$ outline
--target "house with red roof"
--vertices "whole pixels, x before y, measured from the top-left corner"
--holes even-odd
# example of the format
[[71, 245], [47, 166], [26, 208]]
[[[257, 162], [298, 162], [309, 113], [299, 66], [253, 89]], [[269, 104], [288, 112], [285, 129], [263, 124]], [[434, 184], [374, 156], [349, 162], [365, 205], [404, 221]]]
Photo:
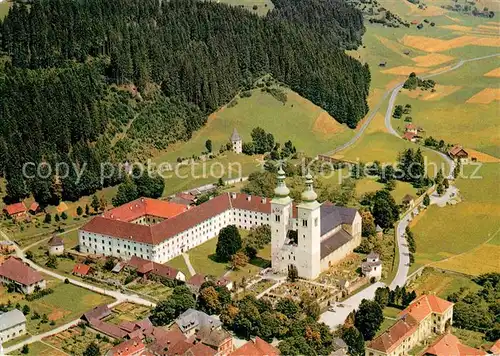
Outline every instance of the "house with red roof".
[[22, 218], [26, 216], [27, 211], [26, 207], [23, 202], [18, 202], [20, 203], [16, 203], [8, 205], [7, 205], [3, 208], [3, 212], [9, 217], [13, 219], [18, 219]]
[[91, 275], [93, 271], [91, 266], [85, 264], [79, 263], [77, 263], [74, 267], [72, 271], [72, 274], [81, 277]]
[[186, 281], [186, 277], [185, 274], [178, 270], [169, 266], [150, 261], [136, 256], [132, 256], [128, 262], [127, 267], [136, 271], [139, 276], [146, 278], [150, 275], [154, 275], [160, 277], [166, 278], [172, 280]]
[[115, 346], [109, 350], [106, 354], [106, 356], [141, 356], [145, 355], [145, 350], [146, 352], [145, 346], [141, 339], [136, 337], [132, 339], [125, 341]]
[[230, 356], [275, 356], [280, 355], [279, 350], [259, 337], [257, 337], [253, 340], [249, 341], [242, 346], [231, 353], [230, 352]]
[[480, 356], [487, 355], [486, 351], [479, 350], [463, 344], [460, 341], [457, 337], [448, 333], [441, 336], [430, 346], [426, 349], [422, 355], [425, 356]]
[[461, 146], [457, 145], [453, 147], [448, 151], [448, 155], [456, 162], [459, 161], [462, 163], [467, 163], [468, 161], [469, 156], [468, 152]]
[[0, 283], [5, 284], [14, 283], [20, 291], [26, 294], [32, 293], [36, 290], [46, 288], [46, 282], [41, 274], [26, 264], [16, 257], [8, 257], [0, 266]]
[[28, 210], [32, 215], [35, 215], [41, 212], [42, 210], [40, 206], [37, 202], [33, 202], [30, 206]]
[[453, 314], [453, 303], [449, 302], [434, 295], [422, 295], [411, 302], [409, 306], [398, 314], [398, 321], [383, 333], [368, 343], [366, 347], [366, 355], [375, 356], [382, 356], [405, 355], [414, 347], [422, 342], [433, 334], [443, 334], [448, 330], [452, 324]]
[[405, 132], [409, 132], [414, 134], [418, 134], [418, 127], [416, 126], [412, 123], [408, 123], [405, 127]]
[[500, 355], [500, 339], [499, 339], [492, 345], [489, 351], [491, 354], [498, 355], [496, 354]]

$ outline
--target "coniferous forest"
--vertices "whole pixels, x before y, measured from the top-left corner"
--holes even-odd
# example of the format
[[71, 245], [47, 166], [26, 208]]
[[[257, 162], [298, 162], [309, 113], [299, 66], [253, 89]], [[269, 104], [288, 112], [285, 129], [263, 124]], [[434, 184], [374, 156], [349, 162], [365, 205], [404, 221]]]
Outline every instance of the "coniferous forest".
[[[354, 128], [368, 110], [366, 100], [370, 82], [369, 68], [344, 53], [345, 49], [357, 48], [364, 31], [361, 13], [341, 0], [274, 0], [275, 8], [265, 17], [258, 17], [243, 9], [215, 3], [190, 0], [38, 0], [29, 5], [15, 4], [0, 25], [2, 55], [7, 58], [0, 70], [0, 172], [7, 180], [7, 196], [10, 201], [17, 201], [30, 193], [42, 204], [54, 203], [61, 199], [75, 200], [104, 186], [117, 184], [121, 178], [117, 176], [100, 181], [100, 163], [105, 162], [121, 163], [126, 158], [132, 142], [141, 142], [142, 147], [161, 149], [178, 140], [188, 140], [193, 132], [205, 124], [207, 115], [228, 102], [242, 89], [261, 76], [269, 73], [292, 89], [326, 110], [340, 122]], [[65, 162], [72, 167], [70, 177], [60, 180], [52, 172], [45, 178], [36, 177], [28, 179], [21, 173], [24, 162]], [[83, 179], [75, 183], [75, 174], [85, 164]], [[136, 86], [139, 94], [122, 89], [131, 85]], [[128, 124], [126, 137], [115, 138]]]

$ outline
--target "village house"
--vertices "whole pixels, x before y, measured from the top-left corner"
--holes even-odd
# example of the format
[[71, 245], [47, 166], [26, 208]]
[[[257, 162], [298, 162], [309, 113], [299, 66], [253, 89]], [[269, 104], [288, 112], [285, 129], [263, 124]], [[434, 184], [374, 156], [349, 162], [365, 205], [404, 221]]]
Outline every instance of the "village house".
[[186, 280], [184, 273], [174, 268], [154, 262], [140, 258], [136, 256], [132, 256], [127, 265], [128, 268], [135, 270], [140, 277], [148, 278], [148, 276], [153, 275], [160, 277], [166, 278], [170, 280], [176, 280], [185, 282]]
[[409, 306], [398, 314], [398, 321], [386, 331], [368, 343], [365, 350], [365, 356], [396, 356], [408, 354], [408, 351], [428, 338], [435, 334], [441, 334], [448, 330], [452, 324], [453, 312], [453, 303], [449, 302], [434, 295], [422, 295], [411, 302]]
[[234, 128], [230, 139], [232, 146], [232, 151], [237, 154], [243, 153], [242, 152], [242, 139], [240, 135], [238, 133], [236, 129], [237, 128]]
[[468, 161], [469, 155], [467, 151], [461, 146], [455, 146], [449, 150], [448, 154], [455, 162], [459, 161], [462, 163], [467, 163]]
[[11, 205], [6, 205], [3, 209], [3, 210], [6, 215], [12, 219], [17, 220], [24, 218], [26, 215], [27, 210], [26, 207], [23, 202], [18, 202], [20, 203], [9, 204]]
[[91, 275], [93, 272], [93, 270], [91, 266], [85, 264], [79, 263], [77, 263], [74, 267], [71, 274], [82, 277]]
[[190, 308], [180, 315], [175, 321], [173, 325], [174, 328], [177, 328], [188, 338], [193, 336], [199, 331], [203, 328], [209, 328], [212, 330], [217, 330], [222, 328], [222, 322], [217, 318], [210, 316], [203, 312]]
[[366, 276], [371, 280], [373, 278], [377, 281], [381, 279], [382, 271], [382, 262], [380, 259], [380, 255], [372, 251], [367, 256], [366, 261], [361, 263], [361, 267], [362, 273]]
[[402, 137], [404, 139], [411, 142], [417, 142], [420, 137], [416, 134], [412, 132], [405, 132]]
[[13, 309], [13, 310], [0, 314], [0, 344], [20, 336], [26, 334], [26, 318], [22, 312], [17, 309]]
[[3, 240], [1, 241], [0, 242], [0, 252], [3, 254], [9, 254], [15, 251], [15, 246], [14, 242], [10, 241]]
[[247, 342], [242, 346], [231, 353], [230, 356], [276, 356], [280, 355], [280, 351], [276, 348], [262, 339], [258, 337]]
[[5, 285], [10, 283], [14, 283], [17, 289], [26, 294], [30, 294], [39, 289], [46, 289], [46, 282], [40, 273], [27, 265], [17, 258], [15, 257], [10, 257], [0, 265], [0, 282]]
[[53, 235], [51, 239], [48, 242], [48, 251], [49, 255], [62, 255], [64, 252], [64, 243], [63, 239], [56, 235]]
[[402, 199], [402, 203], [404, 207], [410, 208], [414, 206], [415, 197], [409, 194], [406, 194]]
[[132, 339], [125, 341], [115, 346], [109, 350], [106, 354], [106, 356], [146, 356], [146, 351], [145, 346], [140, 338], [137, 337]]
[[42, 210], [40, 206], [37, 202], [33, 202], [30, 206], [28, 210], [30, 214], [35, 215], [41, 212]]
[[233, 350], [232, 336], [225, 330], [221, 328], [217, 329], [210, 327], [205, 325], [198, 330], [195, 336], [196, 342], [200, 342], [216, 351], [218, 356], [226, 356], [230, 354]]
[[415, 124], [410, 123], [405, 126], [405, 132], [409, 132], [415, 134], [415, 135], [418, 134], [418, 130], [417, 126], [413, 125]]
[[484, 351], [473, 348], [466, 345], [462, 344], [458, 338], [452, 334], [446, 333], [438, 338], [436, 341], [423, 352], [422, 356], [481, 356], [488, 354]]

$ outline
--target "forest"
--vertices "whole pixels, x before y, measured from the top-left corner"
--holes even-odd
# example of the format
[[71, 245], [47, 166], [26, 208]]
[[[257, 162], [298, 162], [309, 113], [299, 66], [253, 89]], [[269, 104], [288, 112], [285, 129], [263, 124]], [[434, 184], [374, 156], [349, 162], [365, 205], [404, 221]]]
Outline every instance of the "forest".
[[[2, 55], [7, 59], [0, 69], [0, 174], [7, 178], [7, 200], [16, 202], [32, 192], [42, 205], [62, 199], [74, 200], [83, 195], [92, 194], [96, 189], [119, 182], [119, 175], [101, 182], [99, 171], [101, 162], [122, 163], [132, 150], [162, 149], [179, 140], [188, 140], [194, 132], [205, 124], [209, 114], [230, 101], [241, 90], [247, 88], [259, 77], [269, 74], [329, 112], [335, 119], [353, 128], [368, 110], [366, 100], [370, 82], [370, 69], [343, 52], [360, 45], [364, 29], [361, 13], [341, 0], [275, 0], [275, 9], [265, 17], [258, 17], [243, 9], [215, 3], [190, 0], [112, 0], [40, 0], [27, 6], [23, 3], [14, 5], [0, 25]], [[86, 164], [85, 176], [76, 183], [72, 171], [69, 178], [61, 180], [52, 173], [46, 178], [27, 179], [22, 173], [23, 163], [66, 162], [76, 170]]]

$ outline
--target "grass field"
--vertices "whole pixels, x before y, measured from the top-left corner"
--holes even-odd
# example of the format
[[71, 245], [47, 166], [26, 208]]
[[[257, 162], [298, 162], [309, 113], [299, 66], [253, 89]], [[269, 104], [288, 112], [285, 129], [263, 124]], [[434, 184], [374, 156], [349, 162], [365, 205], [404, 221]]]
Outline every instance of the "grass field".
[[468, 288], [473, 292], [479, 291], [480, 287], [469, 278], [455, 273], [443, 272], [430, 268], [426, 268], [421, 276], [414, 281], [410, 283], [409, 288], [416, 291], [417, 295], [428, 294], [434, 294], [442, 298], [446, 299], [447, 296], [454, 292], [458, 292], [462, 286]]
[[20, 350], [15, 351], [10, 355], [22, 355], [33, 356], [46, 355], [59, 356], [63, 356], [67, 355], [66, 353], [53, 347], [50, 345], [44, 342], [43, 342], [38, 341], [33, 343], [29, 344], [29, 351], [27, 354], [23, 354]]
[[12, 2], [10, 1], [3, 1], [1, 2], [0, 3], [0, 19], [3, 19], [8, 13], [9, 9], [12, 5]]
[[[447, 206], [442, 208], [432, 206], [420, 217], [412, 228], [415, 234], [417, 247], [416, 262], [411, 268], [413, 270], [425, 264], [440, 261], [464, 253], [466, 253], [435, 265], [469, 274], [476, 274], [488, 271], [499, 271], [498, 257], [500, 249], [497, 236], [500, 228], [500, 198], [498, 194], [498, 183], [500, 176], [500, 165], [496, 163], [488, 163], [483, 165], [479, 172], [483, 179], [458, 179], [456, 184], [463, 198], [462, 202], [454, 206]], [[463, 173], [467, 175], [471, 174], [474, 168], [467, 165]], [[491, 239], [490, 243], [485, 249], [476, 247]]]
[[266, 15], [268, 11], [273, 10], [274, 6], [271, 0], [218, 0], [218, 2], [225, 3], [234, 6], [239, 6], [244, 8], [251, 12], [262, 16]]
[[[39, 299], [28, 301], [24, 300], [24, 296], [18, 293], [7, 293], [6, 287], [0, 287], [0, 302], [6, 304], [9, 300], [14, 304], [19, 302], [21, 306], [26, 304], [30, 307], [31, 312], [27, 319], [27, 331], [32, 334], [36, 334], [44, 332], [78, 318], [85, 312], [98, 305], [106, 303], [111, 303], [113, 299], [70, 284], [65, 284], [59, 280], [47, 279], [47, 288], [52, 288], [54, 292]], [[31, 315], [36, 311], [41, 316], [45, 313], [48, 317], [49, 321], [54, 321], [55, 325], [41, 323], [39, 319], [32, 320]]]

